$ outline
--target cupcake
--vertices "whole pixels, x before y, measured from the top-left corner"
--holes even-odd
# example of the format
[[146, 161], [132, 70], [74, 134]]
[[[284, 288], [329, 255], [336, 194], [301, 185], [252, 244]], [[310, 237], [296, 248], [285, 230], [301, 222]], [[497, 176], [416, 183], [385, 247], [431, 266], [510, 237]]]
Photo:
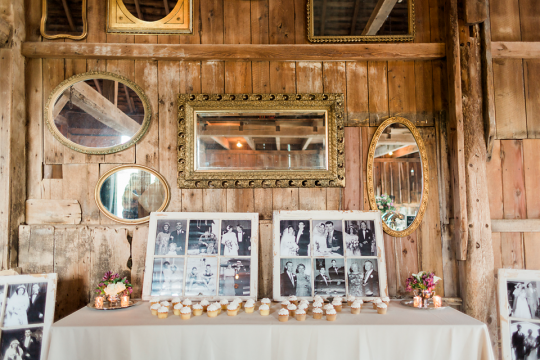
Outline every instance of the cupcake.
[[227, 307], [227, 315], [230, 316], [236, 316], [238, 312], [239, 306], [236, 302], [231, 302]]
[[175, 305], [179, 303], [181, 303], [180, 297], [174, 297], [171, 301], [173, 309]]
[[222, 310], [227, 310], [228, 304], [229, 306], [229, 301], [226, 299], [222, 299], [220, 302], [220, 303]]
[[296, 310], [296, 320], [299, 321], [305, 321], [306, 317], [306, 311], [303, 309], [300, 309]]
[[390, 301], [390, 298], [388, 297], [382, 297], [381, 299], [383, 303], [386, 303], [384, 304], [389, 305]]
[[354, 301], [351, 305], [351, 313], [354, 314], [360, 314], [360, 312], [362, 305], [359, 301]]
[[191, 309], [192, 308], [184, 306], [180, 311], [181, 315], [180, 315], [182, 320], [189, 320], [191, 316]]
[[204, 299], [200, 302], [201, 307], [202, 305], [203, 311], [207, 311], [207, 309], [210, 304], [208, 300]]
[[161, 306], [159, 303], [155, 303], [150, 307], [151, 311], [152, 315], [158, 316], [156, 315], [158, 315], [158, 311]]
[[323, 310], [320, 308], [314, 308], [313, 311], [313, 318], [316, 319], [322, 319], [323, 314]]
[[182, 303], [184, 307], [187, 307], [191, 309], [192, 303], [193, 302], [189, 299], [184, 299], [183, 303]]
[[[266, 304], [262, 304], [259, 308], [260, 315], [263, 316], [268, 316], [269, 314], [269, 309], [270, 309], [268, 305]], [[284, 310], [286, 309], [281, 309]]]
[[292, 303], [297, 306], [298, 304], [298, 300], [296, 296], [292, 295], [290, 297], [289, 295], [288, 301]]
[[320, 302], [324, 303], [324, 299], [319, 295], [316, 295], [314, 298], [314, 302]]
[[267, 298], [263, 298], [261, 301], [261, 304], [265, 304], [269, 307], [271, 307], [271, 300]]
[[385, 303], [381, 302], [382, 303], [377, 304], [377, 313], [380, 314], [386, 314], [387, 310], [387, 305]]
[[347, 298], [347, 302], [348, 306], [351, 306], [352, 304], [356, 299], [356, 297], [351, 295], [350, 294]]
[[150, 302], [151, 305], [153, 305], [160, 302], [159, 297], [151, 297]]
[[343, 298], [341, 296], [337, 296], [333, 298], [333, 301], [338, 301], [342, 303], [343, 303]]
[[163, 301], [159, 304], [164, 307], [165, 307], [169, 310], [171, 306], [171, 304], [167, 301]]
[[286, 309], [287, 309], [288, 305], [290, 305], [290, 302], [287, 300], [283, 300], [285, 301], [281, 302], [281, 308]]
[[218, 313], [218, 308], [221, 309], [221, 306], [219, 306], [219, 307], [214, 304], [212, 304], [207, 307], [207, 316], [210, 317], [217, 317]]
[[342, 308], [342, 302], [339, 300], [338, 299], [334, 299], [332, 302], [332, 304], [334, 308], [336, 311], [337, 312], [341, 312]]
[[323, 302], [319, 301], [315, 301], [313, 304], [313, 308], [315, 309], [316, 308], [322, 309], [323, 305]]
[[244, 308], [245, 312], [248, 313], [253, 313], [254, 311], [255, 304], [253, 300], [249, 300], [245, 303]]
[[326, 313], [327, 312], [331, 309], [335, 309], [334, 308], [332, 304], [328, 304], [324, 306], [323, 309]]
[[376, 298], [378, 299], [374, 299], [373, 304], [373, 308], [376, 309], [377, 309], [377, 305], [383, 302], [382, 301], [380, 298]]
[[180, 311], [183, 307], [184, 306], [180, 303], [176, 303], [178, 304], [174, 305], [173, 309], [174, 313], [174, 315], [179, 316], [180, 316]]
[[287, 307], [288, 312], [289, 310], [290, 316], [294, 317], [296, 313], [297, 307], [294, 303], [290, 303]]
[[161, 319], [166, 319], [168, 316], [169, 309], [167, 307], [161, 306], [158, 310], [158, 318]]
[[287, 309], [283, 309], [283, 308], [279, 310], [278, 314], [278, 318], [280, 322], [287, 322], [289, 318], [289, 311]]
[[326, 312], [326, 319], [329, 321], [335, 321], [337, 314], [336, 310], [334, 309], [328, 309]]
[[305, 299], [302, 299], [299, 303], [299, 304], [303, 304], [307, 306], [308, 308], [309, 304], [309, 301]]
[[218, 315], [221, 314], [222, 310], [222, 306], [221, 306], [220, 302], [216, 302], [215, 301], [214, 306], [215, 304], [218, 309]]
[[194, 316], [198, 316], [202, 315], [203, 311], [203, 309], [202, 305], [198, 304], [194, 304], [192, 307]]
[[303, 303], [300, 303], [298, 306], [298, 310], [304, 310], [306, 313], [308, 309], [308, 305]]
[[238, 297], [237, 297], [232, 300], [238, 304], [238, 308], [241, 309], [243, 305], [243, 303], [242, 299], [241, 299]]

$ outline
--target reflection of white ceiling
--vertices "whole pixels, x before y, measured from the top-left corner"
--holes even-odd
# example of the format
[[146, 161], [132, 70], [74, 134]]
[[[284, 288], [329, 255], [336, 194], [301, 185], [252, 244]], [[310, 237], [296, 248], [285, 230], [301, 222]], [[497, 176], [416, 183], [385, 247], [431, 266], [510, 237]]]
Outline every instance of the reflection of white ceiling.
[[391, 152], [393, 152], [392, 157], [400, 157], [418, 152], [418, 148], [413, 135], [407, 128], [389, 128], [381, 135], [377, 143], [375, 154], [375, 158], [387, 155]]

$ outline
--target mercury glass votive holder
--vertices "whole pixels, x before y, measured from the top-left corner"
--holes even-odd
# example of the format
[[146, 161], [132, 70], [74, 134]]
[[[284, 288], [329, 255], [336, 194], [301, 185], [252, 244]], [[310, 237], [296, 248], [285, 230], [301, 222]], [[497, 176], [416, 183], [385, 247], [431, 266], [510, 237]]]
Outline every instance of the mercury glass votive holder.
[[441, 296], [435, 296], [434, 295], [433, 300], [434, 307], [438, 308], [442, 306], [442, 300]]
[[414, 307], [422, 307], [422, 297], [418, 296], [415, 296], [413, 299], [413, 303]]
[[104, 304], [104, 297], [102, 296], [96, 296], [95, 299], [95, 308], [100, 309], [102, 309]]
[[130, 300], [130, 296], [128, 295], [122, 295], [120, 299], [121, 301], [121, 307], [128, 307], [129, 305]]

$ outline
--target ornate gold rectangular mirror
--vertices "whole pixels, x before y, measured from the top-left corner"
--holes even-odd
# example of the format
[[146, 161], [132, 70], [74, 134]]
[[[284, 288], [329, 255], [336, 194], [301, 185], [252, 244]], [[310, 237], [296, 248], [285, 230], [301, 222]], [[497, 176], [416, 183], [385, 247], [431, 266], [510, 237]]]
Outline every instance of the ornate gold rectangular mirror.
[[151, 33], [158, 34], [192, 34], [192, 25], [193, 9], [192, 0], [108, 0], [108, 5], [107, 32], [112, 33], [122, 33], [145, 34]]
[[355, 42], [384, 41], [414, 41], [415, 30], [414, 15], [414, 0], [308, 0], [308, 39], [312, 42]]
[[179, 95], [179, 114], [178, 183], [180, 188], [227, 188], [272, 187], [344, 187], [343, 120], [343, 94], [224, 94], [204, 95]]
[[66, 38], [74, 40], [81, 40], [85, 38], [87, 34], [87, 25], [86, 0], [42, 0], [42, 15], [40, 29], [41, 34], [44, 38], [51, 39]]

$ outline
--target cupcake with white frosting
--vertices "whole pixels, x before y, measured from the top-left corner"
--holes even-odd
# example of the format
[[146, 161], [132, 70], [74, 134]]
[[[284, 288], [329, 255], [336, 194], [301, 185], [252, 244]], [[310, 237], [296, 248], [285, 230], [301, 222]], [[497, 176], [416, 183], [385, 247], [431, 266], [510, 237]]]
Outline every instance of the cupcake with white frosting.
[[261, 304], [265, 304], [269, 307], [271, 307], [271, 300], [268, 298], [264, 298], [261, 300]]
[[[268, 316], [269, 314], [269, 309], [270, 309], [268, 305], [266, 304], [262, 304], [259, 308], [260, 315], [263, 316]], [[289, 310], [283, 309], [281, 310], [285, 310], [287, 311]]]
[[290, 296], [289, 296], [288, 300], [289, 302], [295, 304], [293, 305], [298, 305], [298, 300], [296, 296], [292, 295]]
[[161, 319], [166, 319], [168, 316], [169, 309], [167, 307], [161, 306], [158, 310], [158, 318]]
[[169, 310], [171, 306], [171, 304], [167, 301], [163, 301], [159, 303], [161, 304], [160, 305], [167, 308]]
[[303, 310], [307, 312], [308, 308], [308, 305], [304, 303], [300, 303], [297, 308], [299, 309], [297, 310]]
[[200, 303], [200, 304], [203, 308], [203, 311], [207, 311], [207, 309], [210, 304], [208, 300], [207, 299], [203, 299]]
[[222, 299], [220, 302], [220, 303], [222, 310], [227, 310], [228, 304], [229, 306], [229, 301], [226, 299]]
[[218, 309], [221, 309], [221, 306], [218, 306], [214, 304], [212, 304], [207, 307], [207, 316], [212, 318], [213, 317], [217, 317], [218, 313]]
[[382, 303], [382, 300], [379, 298], [375, 299], [373, 301], [373, 308], [376, 309], [377, 309], [378, 304]]
[[286, 309], [287, 309], [288, 305], [290, 305], [290, 301], [286, 300], [285, 300], [281, 302], [281, 308]]
[[299, 321], [305, 321], [306, 317], [306, 311], [303, 309], [300, 309], [296, 310], [296, 320]]
[[227, 308], [227, 315], [230, 316], [236, 316], [238, 312], [239, 306], [237, 303], [233, 301], [233, 302], [228, 305]]
[[251, 299], [247, 300], [244, 306], [244, 309], [246, 313], [253, 313], [254, 311], [255, 306], [255, 302]]
[[351, 313], [354, 314], [360, 314], [361, 309], [362, 305], [362, 300], [355, 300], [351, 305]]
[[161, 306], [159, 303], [154, 303], [156, 304], [151, 305], [151, 307], [150, 307], [152, 315], [156, 316], [158, 315], [158, 311]]
[[150, 304], [151, 306], [157, 303], [158, 305], [160, 301], [159, 297], [151, 297], [150, 302]]
[[323, 310], [320, 308], [314, 308], [313, 311], [313, 315], [314, 319], [322, 319], [323, 314]]
[[192, 301], [189, 299], [184, 299], [184, 301], [182, 303], [184, 307], [187, 307], [191, 309], [192, 305]]
[[381, 299], [383, 303], [384, 303], [388, 306], [390, 302], [390, 298], [388, 297], [382, 297]]
[[381, 302], [382, 303], [377, 304], [377, 313], [380, 314], [386, 314], [387, 310], [387, 305], [385, 303]]
[[299, 304], [304, 304], [309, 306], [309, 301], [305, 299], [301, 299], [303, 300], [300, 300]]
[[335, 321], [337, 314], [336, 310], [332, 308], [333, 309], [328, 309], [326, 312], [326, 319], [329, 321]]
[[243, 300], [238, 297], [237, 297], [233, 299], [233, 303], [234, 302], [238, 304], [238, 308], [241, 309], [243, 305]]
[[184, 306], [180, 303], [176, 303], [178, 304], [174, 305], [173, 309], [174, 315], [179, 316], [180, 316], [180, 311], [183, 307]]
[[356, 297], [352, 295], [349, 295], [347, 298], [347, 302], [348, 306], [351, 306], [352, 304], [356, 299]]
[[289, 311], [287, 309], [283, 309], [283, 308], [279, 310], [278, 314], [278, 318], [280, 322], [287, 322], [289, 318]]
[[313, 304], [313, 309], [318, 308], [322, 309], [322, 308], [324, 304], [322, 301], [315, 301]]
[[189, 320], [191, 316], [191, 308], [189, 307], [184, 306], [180, 311], [181, 315], [180, 315], [182, 320]]
[[194, 316], [198, 316], [202, 315], [203, 311], [203, 306], [199, 304], [194, 304], [192, 307]]
[[181, 303], [180, 297], [174, 297], [171, 301], [173, 309], [175, 305], [179, 303]]
[[336, 311], [337, 312], [341, 312], [342, 308], [342, 302], [339, 300], [338, 299], [334, 299], [332, 302], [332, 304], [334, 308]]
[[221, 303], [216, 301], [214, 304], [218, 309], [218, 315], [221, 314], [222, 310], [222, 305], [220, 304]]
[[290, 316], [294, 317], [296, 313], [297, 307], [294, 303], [290, 303], [287, 307], [288, 312], [289, 310]]
[[341, 296], [337, 296], [333, 298], [333, 301], [338, 301], [342, 303], [343, 303], [343, 298]]
[[313, 300], [315, 301], [313, 302], [320, 302], [324, 303], [324, 299], [319, 295], [316, 295]]
[[327, 312], [329, 311], [327, 310], [334, 309], [333, 305], [332, 304], [328, 304], [324, 306], [323, 305], [323, 309], [326, 313]]

